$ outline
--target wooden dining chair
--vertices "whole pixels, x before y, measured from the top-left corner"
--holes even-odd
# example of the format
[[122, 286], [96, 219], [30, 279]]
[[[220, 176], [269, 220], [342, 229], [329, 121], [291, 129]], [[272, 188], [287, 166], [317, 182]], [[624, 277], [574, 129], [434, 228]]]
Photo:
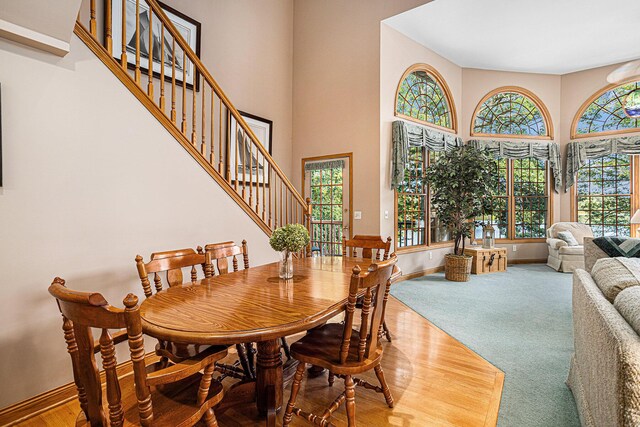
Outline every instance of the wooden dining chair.
[[[209, 255], [202, 252], [202, 248], [198, 247], [196, 251], [190, 248], [152, 253], [148, 263], [144, 263], [142, 256], [138, 255], [134, 258], [145, 296], [150, 297], [155, 289], [156, 293], [161, 291], [166, 283], [167, 287], [179, 286], [185, 284], [183, 269], [189, 270], [189, 278], [193, 284], [198, 280], [198, 269], [202, 270], [202, 277], [211, 277], [211, 259]], [[205, 350], [208, 346], [179, 343], [158, 340], [155, 353], [162, 357], [165, 362], [169, 360], [175, 363], [193, 357], [200, 352]], [[152, 289], [149, 276], [153, 276], [154, 287]]]
[[[361, 257], [366, 259], [385, 260], [389, 258], [391, 247], [391, 237], [388, 237], [385, 242], [380, 235], [355, 235], [352, 239], [346, 240], [343, 236], [343, 242], [342, 246], [343, 256]], [[383, 323], [380, 332], [381, 337], [383, 334], [390, 343], [393, 339], [385, 321]], [[357, 302], [357, 308], [361, 308], [362, 300], [360, 297]], [[389, 289], [385, 289], [388, 298]], [[386, 298], [385, 305], [386, 307]]]
[[[126, 308], [122, 309], [110, 305], [101, 294], [80, 292], [65, 288], [65, 280], [55, 278], [48, 291], [56, 300], [63, 319], [63, 330], [68, 352], [71, 357], [74, 378], [81, 409], [76, 421], [76, 426], [104, 426], [143, 425], [192, 426], [202, 419], [207, 426], [217, 426], [213, 407], [223, 398], [223, 387], [213, 376], [215, 362], [227, 356], [227, 348], [223, 346], [211, 346], [193, 358], [165, 367], [158, 362], [145, 365], [145, 354], [138, 297], [129, 293], [123, 301]], [[128, 340], [133, 372], [123, 376], [118, 372], [115, 351], [115, 344]], [[100, 375], [95, 356], [98, 352], [101, 356], [104, 375]], [[100, 378], [104, 378], [107, 402], [103, 402], [103, 385]], [[100, 331], [98, 342], [94, 342], [93, 330]], [[119, 330], [111, 336], [110, 330]]]
[[[235, 242], [231, 241], [209, 244], [205, 245], [204, 251], [211, 257], [211, 265], [209, 273], [212, 276], [225, 274], [229, 273], [229, 267], [234, 272], [239, 271], [239, 259], [241, 257], [244, 269], [250, 268], [248, 246], [246, 240], [242, 240], [241, 246], [236, 245]], [[254, 347], [254, 343], [244, 343], [240, 344], [236, 344], [236, 347], [241, 365], [250, 378], [255, 379], [256, 375], [255, 368], [255, 356], [257, 352]], [[281, 344], [287, 358], [291, 359], [289, 347], [284, 336], [281, 340]]]
[[152, 253], [148, 263], [144, 263], [142, 256], [137, 255], [135, 259], [138, 272], [142, 285], [145, 296], [150, 297], [153, 293], [149, 278], [149, 275], [153, 274], [153, 281], [156, 292], [162, 291], [163, 287], [163, 274], [167, 286], [169, 287], [182, 285], [184, 282], [183, 269], [190, 269], [190, 280], [195, 283], [198, 279], [197, 267], [200, 267], [204, 277], [210, 277], [211, 265], [211, 258], [202, 252], [201, 246], [196, 250], [190, 248]]
[[[380, 365], [383, 353], [383, 348], [378, 339], [378, 331], [384, 315], [384, 288], [390, 280], [393, 268], [398, 260], [394, 253], [389, 259], [369, 265], [367, 271], [362, 272], [359, 266], [353, 267], [344, 323], [329, 323], [312, 330], [305, 336], [291, 345], [291, 356], [300, 362], [297, 368], [291, 388], [291, 395], [283, 419], [283, 426], [289, 425], [294, 414], [300, 416], [317, 425], [325, 426], [330, 424], [330, 416], [346, 401], [348, 426], [355, 426], [355, 386], [359, 385], [383, 394], [389, 407], [393, 407], [394, 402]], [[345, 380], [345, 389], [321, 415], [306, 412], [295, 406], [306, 364], [311, 364], [327, 369], [335, 375]], [[380, 383], [379, 387], [353, 376], [373, 369]], [[359, 330], [354, 328], [354, 320], [357, 296], [364, 293], [363, 304], [361, 309]]]
[[342, 255], [345, 256], [358, 257], [368, 259], [374, 258], [379, 261], [388, 259], [390, 255], [391, 243], [392, 242], [391, 237], [388, 237], [385, 242], [380, 235], [355, 235], [354, 237], [347, 240], [344, 236], [342, 242]]

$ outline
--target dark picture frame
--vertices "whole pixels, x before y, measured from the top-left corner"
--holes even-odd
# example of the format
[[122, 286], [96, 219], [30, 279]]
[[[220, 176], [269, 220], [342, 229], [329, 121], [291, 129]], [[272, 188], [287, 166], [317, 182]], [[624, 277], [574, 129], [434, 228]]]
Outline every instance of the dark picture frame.
[[[201, 23], [177, 10], [161, 2], [158, 2], [167, 16], [185, 39], [198, 58], [200, 57], [201, 41]], [[140, 30], [140, 69], [142, 74], [148, 74], [149, 58], [148, 48], [149, 40], [149, 5], [143, 0], [139, 0]], [[199, 74], [194, 64], [187, 58], [185, 70], [182, 70], [184, 54], [176, 42], [175, 63], [176, 68], [175, 75], [176, 84], [186, 78], [186, 88], [191, 89], [200, 90]], [[128, 69], [135, 69], [135, 22], [136, 0], [126, 0], [126, 7], [127, 23], [126, 28]], [[114, 58], [119, 61], [120, 57], [122, 40], [122, 5], [121, 0], [104, 0], [111, 3], [112, 9], [112, 20], [111, 24]], [[160, 57], [162, 53], [160, 40], [161, 34], [160, 18], [154, 14], [152, 18], [153, 44], [152, 56], [153, 76], [161, 79], [161, 68]], [[174, 60], [172, 50], [173, 38], [165, 27], [164, 36], [164, 81], [172, 82], [172, 64]]]
[[[227, 165], [233, 165], [232, 158], [235, 162], [236, 151], [238, 151], [238, 156], [239, 164], [237, 168], [230, 167], [230, 179], [232, 183], [236, 183], [236, 176], [241, 177], [238, 181], [246, 185], [250, 183], [255, 186], [269, 186], [269, 167], [261, 155], [259, 160], [252, 154], [251, 171], [243, 170], [243, 165], [241, 162], [243, 151], [247, 157], [248, 154], [239, 124], [237, 127], [238, 131], [238, 136], [232, 137], [236, 130], [236, 120], [229, 110], [227, 124], [228, 122], [227, 137], [230, 142], [229, 150], [226, 154]], [[238, 111], [244, 120], [245, 120], [260, 142], [270, 155], [272, 154], [273, 121], [247, 112]], [[246, 176], [243, 181], [242, 175]]]

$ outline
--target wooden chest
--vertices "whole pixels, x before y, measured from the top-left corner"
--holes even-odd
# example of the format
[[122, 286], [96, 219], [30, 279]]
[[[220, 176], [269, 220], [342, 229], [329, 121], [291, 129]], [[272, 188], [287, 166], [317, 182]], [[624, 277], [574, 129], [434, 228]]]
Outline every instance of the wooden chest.
[[469, 247], [465, 248], [464, 253], [466, 255], [473, 256], [472, 267], [472, 274], [482, 274], [496, 272], [502, 272], [506, 271], [507, 265], [507, 248], [501, 248], [485, 249], [480, 246], [475, 247]]

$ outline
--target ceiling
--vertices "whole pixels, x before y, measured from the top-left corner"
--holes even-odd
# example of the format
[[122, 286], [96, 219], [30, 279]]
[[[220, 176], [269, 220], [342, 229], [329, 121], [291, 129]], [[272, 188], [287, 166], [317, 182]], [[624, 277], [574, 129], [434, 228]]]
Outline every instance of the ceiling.
[[640, 58], [640, 0], [435, 0], [424, 5], [387, 19], [383, 22], [461, 67], [508, 71], [553, 74], [563, 74]]

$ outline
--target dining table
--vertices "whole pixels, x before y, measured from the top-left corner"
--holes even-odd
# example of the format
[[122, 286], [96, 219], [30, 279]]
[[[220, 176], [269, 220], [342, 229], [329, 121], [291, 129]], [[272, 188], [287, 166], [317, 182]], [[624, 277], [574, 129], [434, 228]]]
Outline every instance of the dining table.
[[[158, 339], [177, 343], [209, 345], [228, 345], [250, 342], [257, 342], [256, 369], [256, 380], [249, 384], [240, 384], [235, 393], [230, 389], [225, 399], [244, 394], [245, 399], [254, 400], [260, 415], [266, 418], [267, 425], [275, 425], [275, 415], [282, 408], [283, 394], [283, 363], [280, 350], [280, 338], [303, 332], [323, 324], [345, 310], [349, 292], [350, 278], [356, 265], [365, 270], [372, 261], [367, 259], [332, 256], [293, 258], [293, 279], [279, 279], [279, 262], [253, 267], [235, 272], [194, 281], [160, 291], [143, 301], [140, 308], [143, 332]], [[394, 277], [399, 276], [399, 270], [395, 266]], [[390, 288], [386, 286], [385, 302]]]

